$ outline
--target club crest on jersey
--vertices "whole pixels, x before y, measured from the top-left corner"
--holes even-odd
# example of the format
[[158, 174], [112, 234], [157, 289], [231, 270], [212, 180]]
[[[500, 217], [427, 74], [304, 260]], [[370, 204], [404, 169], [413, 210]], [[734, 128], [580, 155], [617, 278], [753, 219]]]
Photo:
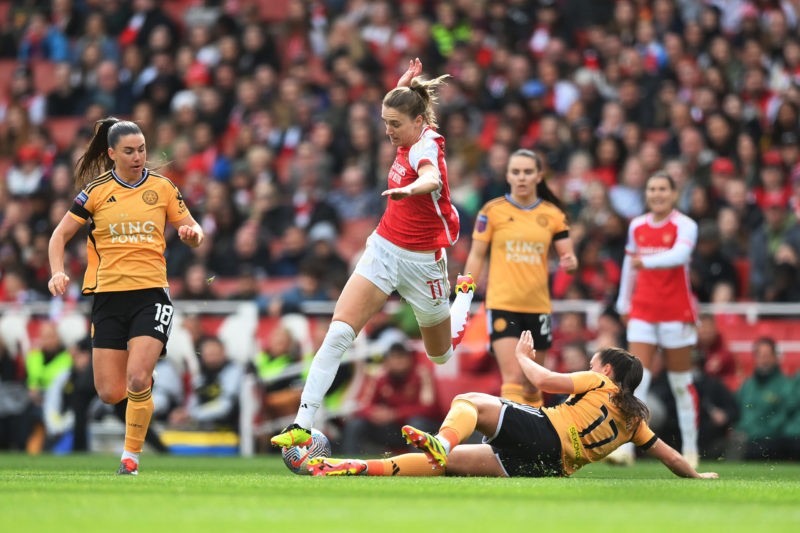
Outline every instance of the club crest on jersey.
[[475, 228], [476, 232], [481, 233], [485, 231], [487, 226], [488, 221], [488, 217], [484, 214], [480, 214], [477, 218]]
[[142, 198], [145, 203], [149, 205], [154, 205], [158, 200], [158, 195], [155, 191], [151, 190], [147, 190], [142, 193]]
[[74, 200], [75, 203], [83, 207], [88, 199], [88, 196], [85, 191], [81, 191], [76, 197]]
[[542, 227], [547, 227], [549, 222], [547, 217], [544, 215], [538, 215], [536, 218], [536, 222]]

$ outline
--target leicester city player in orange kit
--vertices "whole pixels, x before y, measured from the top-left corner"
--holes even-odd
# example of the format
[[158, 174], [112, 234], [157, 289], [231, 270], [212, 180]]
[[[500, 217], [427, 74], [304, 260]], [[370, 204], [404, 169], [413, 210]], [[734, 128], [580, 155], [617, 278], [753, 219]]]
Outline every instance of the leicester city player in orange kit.
[[151, 391], [153, 370], [159, 357], [164, 351], [171, 327], [174, 310], [170, 299], [166, 271], [164, 230], [167, 222], [177, 228], [180, 239], [189, 246], [198, 247], [205, 235], [184, 204], [181, 194], [171, 180], [146, 168], [147, 153], [145, 139], [137, 123], [107, 118], [98, 122], [94, 136], [79, 162], [75, 180], [80, 191], [69, 210], [55, 229], [49, 244], [49, 259], [52, 275], [48, 285], [52, 296], [63, 295], [71, 282], [64, 269], [65, 246], [82, 226], [91, 224], [87, 245], [87, 265], [81, 293], [93, 296], [91, 316], [94, 380], [99, 397], [106, 403], [117, 404], [127, 397], [125, 442], [118, 474], [138, 475], [139, 457], [153, 411]]
[[[308, 462], [312, 475], [428, 476], [449, 475], [507, 477], [567, 477], [586, 464], [601, 460], [624, 443], [631, 442], [659, 460], [679, 477], [717, 479], [715, 472], [699, 473], [675, 450], [658, 438], [647, 425], [648, 408], [633, 394], [642, 377], [643, 367], [639, 359], [621, 348], [605, 348], [592, 355], [590, 370], [565, 374], [551, 371], [536, 362], [532, 333], [526, 330], [522, 332], [515, 349], [515, 356], [528, 380], [544, 392], [571, 395], [564, 403], [554, 407], [536, 408], [482, 393], [467, 393], [456, 396], [436, 436], [405, 425], [401, 430], [408, 441], [423, 452], [372, 460], [317, 458]], [[476, 430], [484, 435], [483, 444], [461, 444]]]

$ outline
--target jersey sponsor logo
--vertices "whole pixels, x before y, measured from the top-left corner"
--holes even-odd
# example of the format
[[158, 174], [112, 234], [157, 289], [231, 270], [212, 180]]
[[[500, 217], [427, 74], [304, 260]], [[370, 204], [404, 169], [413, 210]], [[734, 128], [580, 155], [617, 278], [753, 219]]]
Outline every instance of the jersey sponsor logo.
[[142, 198], [145, 203], [149, 205], [154, 205], [158, 200], [158, 195], [155, 191], [151, 190], [147, 190], [142, 193]]
[[129, 244], [130, 243], [150, 243], [154, 242], [154, 234], [158, 228], [153, 221], [137, 221], [133, 222], [113, 223], [108, 226], [109, 233], [111, 237], [111, 243]]
[[117, 202], [116, 198], [112, 195], [106, 202], [107, 203], [113, 203]]
[[402, 179], [406, 174], [406, 168], [396, 160], [392, 164], [389, 175], [389, 180], [396, 183], [400, 183]]
[[81, 191], [76, 197], [74, 200], [75, 203], [83, 207], [88, 199], [88, 196], [85, 191]]
[[576, 460], [580, 460], [582, 453], [582, 449], [580, 441], [579, 432], [575, 426], [570, 426], [568, 429], [570, 440], [573, 448], [574, 456]]
[[513, 240], [507, 240], [505, 249], [506, 253], [506, 261], [510, 263], [542, 264], [542, 257], [546, 252], [546, 248], [544, 244], [539, 242], [533, 242]]
[[476, 232], [481, 233], [485, 231], [488, 223], [488, 219], [487, 215], [483, 214], [479, 214], [477, 219], [475, 228]]

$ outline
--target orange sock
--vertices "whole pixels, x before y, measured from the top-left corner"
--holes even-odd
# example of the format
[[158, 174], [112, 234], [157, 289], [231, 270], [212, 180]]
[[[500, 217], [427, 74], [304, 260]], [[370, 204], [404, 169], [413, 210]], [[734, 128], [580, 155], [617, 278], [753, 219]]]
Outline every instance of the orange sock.
[[124, 450], [133, 453], [141, 453], [154, 408], [152, 396], [152, 391], [149, 386], [146, 390], [139, 392], [127, 391], [128, 397], [128, 402], [126, 410], [126, 426]]
[[501, 397], [512, 401], [518, 403], [522, 404], [526, 403], [524, 395], [524, 389], [523, 385], [519, 384], [507, 384], [503, 383], [501, 387]]
[[437, 437], [448, 442], [451, 450], [472, 434], [476, 428], [478, 414], [477, 409], [473, 403], [464, 399], [456, 399], [451, 404], [450, 409], [440, 427]]
[[425, 455], [421, 453], [410, 453], [384, 459], [367, 460], [367, 476], [410, 476], [421, 477], [440, 476], [445, 473], [445, 469], [437, 466], [435, 467], [430, 463]]

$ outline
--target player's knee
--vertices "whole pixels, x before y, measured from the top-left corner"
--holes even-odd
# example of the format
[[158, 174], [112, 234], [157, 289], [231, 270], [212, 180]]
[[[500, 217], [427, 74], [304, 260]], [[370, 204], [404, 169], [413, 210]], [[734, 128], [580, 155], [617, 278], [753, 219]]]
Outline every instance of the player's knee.
[[124, 387], [120, 387], [112, 385], [99, 383], [95, 382], [95, 386], [98, 396], [102, 402], [111, 405], [117, 404], [118, 403], [127, 397], [127, 392]]
[[427, 353], [428, 358], [433, 362], [440, 365], [446, 363], [452, 356], [454, 352], [451, 345], [448, 350], [443, 354], [438, 356], [434, 356], [429, 353]]

